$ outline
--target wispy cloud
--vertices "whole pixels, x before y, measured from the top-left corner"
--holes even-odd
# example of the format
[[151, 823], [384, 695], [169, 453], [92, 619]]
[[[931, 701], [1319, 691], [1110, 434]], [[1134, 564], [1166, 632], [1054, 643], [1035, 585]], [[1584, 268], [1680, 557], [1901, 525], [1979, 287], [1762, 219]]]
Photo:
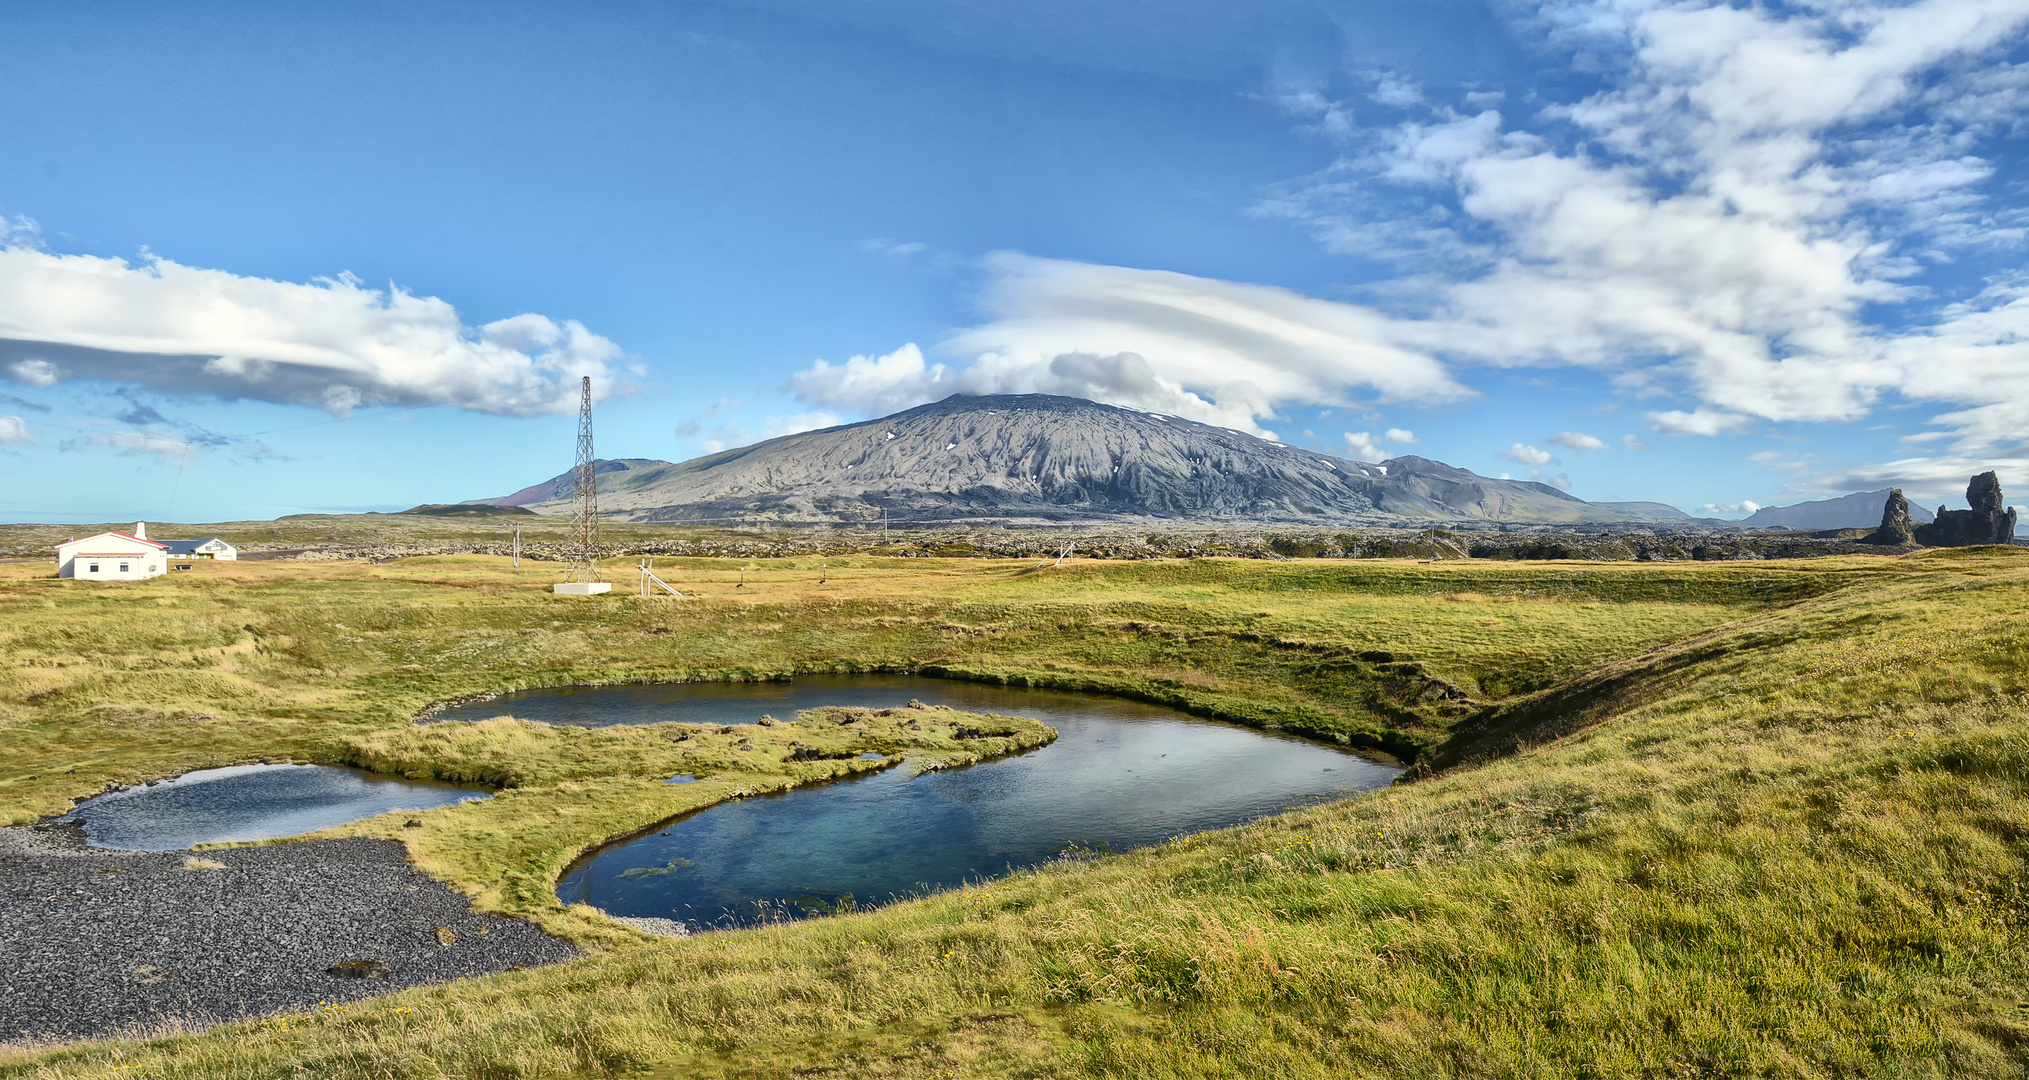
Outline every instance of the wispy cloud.
[[621, 349], [580, 324], [529, 313], [475, 327], [466, 326], [449, 302], [396, 289], [375, 290], [346, 274], [301, 285], [182, 265], [150, 254], [137, 260], [54, 254], [35, 244], [33, 234], [17, 228], [0, 245], [0, 371], [29, 386], [46, 387], [71, 379], [101, 380], [169, 392], [314, 405], [337, 413], [368, 405], [446, 405], [487, 413], [522, 415], [569, 410], [576, 402], [578, 376], [591, 375], [601, 393], [611, 393]]
[[824, 412], [807, 412], [784, 417], [771, 416], [766, 419], [761, 436], [764, 440], [837, 426], [844, 422], [838, 415]]
[[882, 238], [876, 238], [861, 241], [858, 246], [860, 250], [868, 253], [884, 255], [897, 260], [904, 260], [928, 250], [929, 245], [919, 241], [898, 242]]
[[1389, 320], [1368, 308], [1307, 297], [1290, 290], [1166, 272], [1096, 265], [1002, 253], [986, 261], [990, 277], [982, 300], [990, 321], [952, 336], [939, 347], [955, 364], [929, 363], [913, 342], [881, 357], [856, 356], [837, 366], [821, 360], [791, 380], [790, 389], [808, 404], [862, 413], [911, 405], [955, 393], [1062, 393], [1192, 418], [1269, 436], [1262, 423], [1292, 403], [1342, 405], [1363, 394], [1385, 401], [1430, 404], [1471, 396], [1436, 358], [1392, 343]]
[[1591, 452], [1606, 449], [1608, 444], [1596, 437], [1585, 433], [1566, 431], [1551, 436], [1548, 441], [1577, 452]]
[[[808, 404], [848, 413], [900, 407], [956, 392], [1059, 391], [1264, 433], [1287, 405], [1429, 404], [1467, 397], [1466, 366], [1585, 366], [1609, 373], [1623, 390], [1678, 402], [1644, 414], [1656, 432], [1685, 436], [1739, 434], [1765, 422], [1839, 422], [1867, 415], [1886, 393], [1939, 404], [1940, 461], [2003, 453], [2029, 436], [2029, 277], [1993, 281], [1968, 297], [1926, 282], [1929, 269], [1966, 251], [2029, 243], [2029, 219], [1995, 202], [1993, 148], [2029, 111], [2029, 67], [2003, 61], [2029, 24], [2023, 0], [1927, 0], [1823, 6], [1743, 6], [1637, 0], [1567, 0], [1536, 9], [1537, 30], [1602, 72], [1605, 89], [1575, 104], [1522, 109], [1486, 87], [1453, 99], [1386, 74], [1368, 96], [1396, 122], [1361, 131], [1344, 105], [1310, 89], [1275, 99], [1347, 148], [1339, 163], [1265, 201], [1257, 211], [1305, 223], [1328, 247], [1403, 263], [1381, 307], [1333, 302], [1257, 285], [1003, 253], [988, 260], [983, 323], [937, 344], [938, 364], [914, 347], [810, 368], [791, 387]], [[1581, 453], [1605, 449], [1605, 439], [1567, 431], [1551, 441]]]
[[823, 412], [805, 412], [785, 417], [768, 415], [757, 428], [743, 422], [734, 415], [745, 410], [748, 403], [742, 399], [729, 398], [721, 400], [694, 417], [679, 424], [674, 433], [681, 439], [710, 453], [763, 440], [839, 425], [843, 420], [835, 414]]
[[2022, 207], [1997, 202], [1995, 149], [2029, 111], [2029, 66], [2006, 62], [2029, 20], [2022, 0], [1949, 0], [1821, 5], [1741, 5], [1655, 0], [1563, 0], [1532, 9], [1537, 31], [1602, 73], [1607, 88], [1571, 106], [1500, 111], [1493, 97], [1418, 105], [1405, 91], [1385, 95], [1411, 118], [1357, 134], [1339, 163], [1263, 202], [1258, 212], [1307, 224], [1328, 248], [1401, 260], [1422, 311], [1402, 310], [1389, 339], [1433, 356], [1503, 366], [1579, 365], [1615, 372], [1622, 386], [1688, 398], [1687, 406], [1648, 414], [1658, 431], [1689, 436], [1738, 432], [1758, 421], [1843, 421], [1867, 414], [1885, 392], [1954, 406], [1934, 418], [1963, 456], [2018, 446], [2029, 429], [2029, 281], [2005, 278], [1962, 300], [1928, 270], [1972, 251], [2019, 248], [2029, 236]]
[[32, 437], [24, 420], [19, 416], [0, 415], [0, 444], [30, 442]]
[[1798, 490], [1821, 492], [1871, 490], [1887, 487], [1901, 487], [1914, 497], [1919, 493], [1948, 500], [1948, 505], [1959, 505], [1969, 477], [1990, 470], [1998, 472], [2005, 492], [2013, 492], [2013, 501], [2024, 501], [2024, 493], [2029, 490], [2029, 455], [2007, 455], [1972, 457], [1948, 455], [1908, 458], [1843, 469], [1817, 471], [1798, 478], [1795, 486]]
[[134, 455], [151, 455], [184, 460], [196, 453], [198, 447], [190, 442], [168, 436], [138, 432], [90, 432], [65, 441], [60, 448], [66, 451], [112, 451]]
[[[1937, 469], [2008, 456], [2029, 439], [2029, 275], [2001, 276], [1969, 290], [1934, 269], [1973, 255], [2029, 247], [2029, 214], [1996, 184], [1998, 147], [2029, 114], [2029, 66], [2008, 61], [2029, 23], [2025, 0], [1927, 0], [1748, 6], [1667, 0], [1553, 0], [1524, 16], [1541, 38], [1599, 74], [1603, 89], [1580, 102], [1543, 106], [1487, 86], [1460, 92], [1372, 73], [1361, 114], [1388, 117], [1385, 127], [1358, 128], [1352, 106], [1307, 87], [1272, 99], [1343, 152], [1337, 163], [1263, 200], [1256, 213], [1302, 223], [1329, 249], [1400, 264], [1370, 304], [1341, 303], [1253, 284], [1004, 253], [987, 259], [982, 321], [923, 351], [914, 346], [810, 367], [790, 387], [811, 407], [864, 415], [961, 392], [1056, 392], [1170, 413], [1266, 435], [1287, 406], [1426, 405], [1466, 398], [1473, 367], [1587, 367], [1627, 393], [1670, 403], [1643, 414], [1656, 433], [1700, 437], [1740, 434], [1766, 424], [1853, 421], [1890, 396], [1933, 404]], [[1581, 454], [1606, 450], [1605, 438], [1563, 431], [1550, 442]], [[1535, 468], [1555, 461], [1549, 451], [1517, 442], [1505, 455]], [[1380, 456], [1381, 437], [1347, 434], [1350, 454]]]
[[1702, 407], [1690, 411], [1678, 410], [1651, 412], [1644, 414], [1655, 430], [1664, 434], [1706, 436], [1737, 432], [1752, 426], [1754, 418], [1746, 414]]

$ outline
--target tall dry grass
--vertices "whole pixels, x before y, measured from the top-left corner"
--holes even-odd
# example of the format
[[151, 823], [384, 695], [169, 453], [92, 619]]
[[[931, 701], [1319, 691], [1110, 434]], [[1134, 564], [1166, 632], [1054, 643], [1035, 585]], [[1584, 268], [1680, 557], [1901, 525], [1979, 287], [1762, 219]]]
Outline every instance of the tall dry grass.
[[[245, 1024], [197, 1036], [16, 1055], [0, 1075], [102, 1076], [118, 1066], [161, 1077], [911, 1076], [2010, 1076], [2029, 1066], [2029, 849], [2029, 559], [2011, 551], [1924, 555], [1885, 564], [1752, 568], [1691, 598], [1603, 577], [1589, 591], [1563, 567], [1543, 606], [1570, 620], [1575, 652], [1625, 667], [1597, 720], [1516, 752], [1387, 791], [1125, 855], [1082, 859], [868, 913], [619, 949], [566, 965], [409, 992], [278, 1029]], [[964, 619], [950, 601], [922, 613], [974, 630], [1048, 619], [1035, 609], [1069, 602], [1162, 628], [1171, 647], [1236, 686], [1288, 676], [1263, 656], [1318, 656], [1293, 645], [1333, 602], [1296, 590], [1272, 607], [1257, 584], [1183, 566], [1174, 580], [1061, 581], [1035, 603]], [[1502, 654], [1536, 658], [1552, 638], [1473, 653], [1463, 624], [1422, 618], [1449, 608], [1489, 619], [1532, 602], [1521, 576], [1462, 584], [1433, 581], [1365, 601], [1426, 635], [1395, 646], [1423, 663], [1449, 649], [1500, 671]], [[1585, 708], [1585, 667], [1531, 693]], [[1776, 598], [1752, 596], [1758, 573], [1827, 578]], [[1171, 606], [1227, 613], [1225, 633], [1191, 636], [1214, 616], [1170, 617]], [[1630, 629], [1648, 609], [1668, 631]], [[1703, 634], [1695, 650], [1672, 652], [1668, 642]], [[777, 618], [773, 599], [741, 616]], [[1489, 747], [1510, 732], [1472, 730]]]

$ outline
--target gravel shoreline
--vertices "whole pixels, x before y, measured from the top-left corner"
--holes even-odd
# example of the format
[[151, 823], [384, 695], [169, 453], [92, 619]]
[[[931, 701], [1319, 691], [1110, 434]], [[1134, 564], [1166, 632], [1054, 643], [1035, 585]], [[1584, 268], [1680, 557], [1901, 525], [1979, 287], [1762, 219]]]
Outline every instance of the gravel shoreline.
[[[0, 1043], [57, 1041], [182, 1030], [355, 1000], [414, 986], [569, 959], [579, 951], [522, 921], [475, 914], [466, 898], [407, 864], [403, 847], [392, 841], [356, 838], [195, 852], [137, 853], [85, 848], [81, 828], [47, 824], [0, 829]], [[384, 964], [385, 977], [345, 978], [329, 972], [346, 960]]]

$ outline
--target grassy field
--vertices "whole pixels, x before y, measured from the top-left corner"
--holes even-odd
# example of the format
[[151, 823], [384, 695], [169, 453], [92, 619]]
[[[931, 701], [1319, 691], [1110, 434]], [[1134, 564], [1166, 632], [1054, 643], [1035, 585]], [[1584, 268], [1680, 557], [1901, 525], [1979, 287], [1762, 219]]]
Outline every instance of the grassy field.
[[[423, 864], [497, 908], [530, 914], [603, 950], [570, 964], [404, 993], [280, 1026], [245, 1025], [156, 1041], [12, 1052], [0, 1075], [217, 1077], [858, 1076], [2005, 1076], [2029, 1072], [2029, 712], [2029, 552], [1978, 549], [1807, 563], [1639, 565], [1161, 561], [1038, 572], [982, 561], [687, 562], [663, 573], [694, 600], [558, 600], [487, 557], [420, 559], [385, 565], [221, 565], [142, 585], [93, 585], [0, 570], [0, 728], [12, 753], [0, 774], [0, 812], [25, 821], [114, 782], [264, 757], [343, 762], [525, 785], [399, 833]], [[679, 941], [643, 942], [556, 907], [544, 876], [559, 852], [656, 807], [646, 779], [685, 751], [641, 735], [551, 732], [509, 722], [413, 729], [409, 719], [429, 702], [498, 689], [585, 682], [772, 676], [814, 670], [917, 670], [1122, 693], [1217, 716], [1394, 750], [1423, 764], [1396, 789], [1131, 854], [1079, 860], [873, 912]], [[937, 726], [869, 716], [857, 739], [937, 738]], [[718, 760], [774, 756], [725, 738], [692, 751]]]

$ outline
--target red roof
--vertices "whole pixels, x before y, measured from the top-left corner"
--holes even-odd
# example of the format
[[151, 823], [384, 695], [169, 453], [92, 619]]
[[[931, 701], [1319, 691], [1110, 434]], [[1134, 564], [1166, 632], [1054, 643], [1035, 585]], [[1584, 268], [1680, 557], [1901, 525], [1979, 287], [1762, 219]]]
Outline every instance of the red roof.
[[67, 542], [64, 546], [97, 539], [101, 537], [117, 537], [148, 545], [166, 550], [166, 545], [147, 539], [118, 532], [106, 532]]

